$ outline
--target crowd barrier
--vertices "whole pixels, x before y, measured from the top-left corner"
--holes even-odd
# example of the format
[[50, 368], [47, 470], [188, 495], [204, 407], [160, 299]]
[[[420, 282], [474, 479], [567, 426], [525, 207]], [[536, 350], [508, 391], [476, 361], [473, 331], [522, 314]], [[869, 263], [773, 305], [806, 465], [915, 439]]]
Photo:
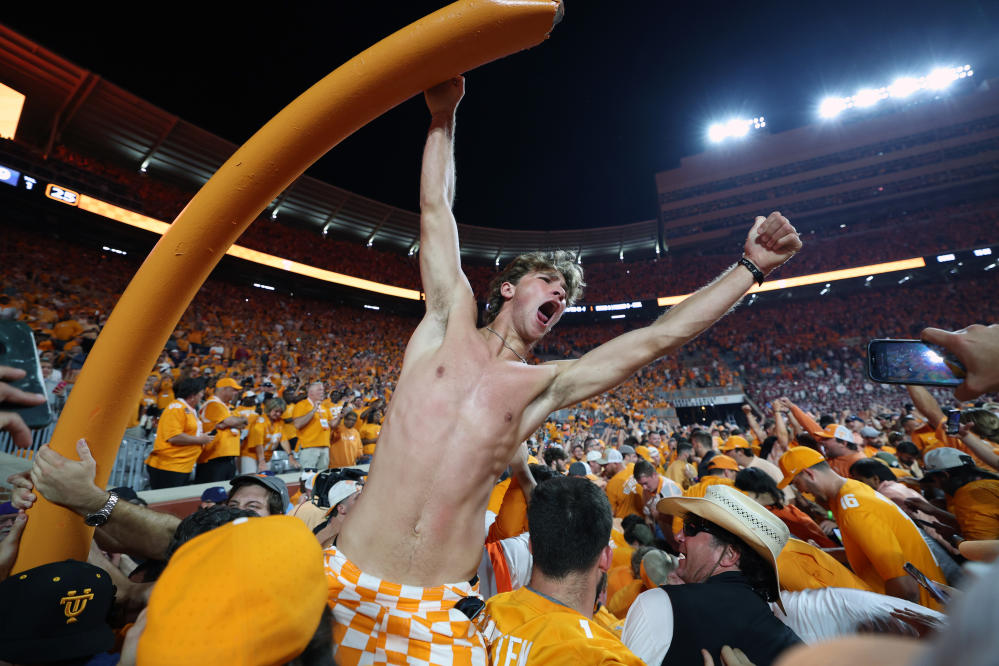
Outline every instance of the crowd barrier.
[[[148, 475], [145, 469], [144, 461], [152, 447], [152, 440], [130, 437], [123, 437], [110, 475], [107, 488], [126, 486], [138, 491], [148, 488]], [[55, 422], [44, 428], [32, 431], [32, 445], [24, 449], [15, 446], [10, 434], [6, 432], [0, 432], [0, 452], [28, 460], [32, 460], [40, 447], [49, 442], [55, 427]]]

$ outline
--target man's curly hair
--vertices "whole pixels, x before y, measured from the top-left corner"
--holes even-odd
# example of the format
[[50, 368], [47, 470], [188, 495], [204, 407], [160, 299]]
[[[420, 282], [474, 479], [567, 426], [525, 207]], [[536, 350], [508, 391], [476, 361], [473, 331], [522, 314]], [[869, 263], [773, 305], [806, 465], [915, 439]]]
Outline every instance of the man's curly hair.
[[486, 324], [491, 323], [497, 316], [505, 300], [499, 291], [501, 286], [505, 281], [515, 285], [526, 275], [532, 272], [555, 270], [561, 274], [566, 284], [566, 299], [567, 307], [571, 306], [581, 297], [585, 285], [582, 267], [576, 262], [576, 254], [563, 250], [526, 253], [519, 255], [494, 277], [490, 284], [484, 319]]

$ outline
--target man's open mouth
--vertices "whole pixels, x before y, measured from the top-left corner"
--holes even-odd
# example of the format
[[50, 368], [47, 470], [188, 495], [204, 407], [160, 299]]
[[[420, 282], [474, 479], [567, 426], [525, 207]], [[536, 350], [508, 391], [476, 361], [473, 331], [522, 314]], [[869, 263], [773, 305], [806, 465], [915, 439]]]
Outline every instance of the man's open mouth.
[[547, 325], [557, 310], [557, 304], [551, 301], [550, 301], [543, 304], [538, 308], [539, 318], [544, 325]]

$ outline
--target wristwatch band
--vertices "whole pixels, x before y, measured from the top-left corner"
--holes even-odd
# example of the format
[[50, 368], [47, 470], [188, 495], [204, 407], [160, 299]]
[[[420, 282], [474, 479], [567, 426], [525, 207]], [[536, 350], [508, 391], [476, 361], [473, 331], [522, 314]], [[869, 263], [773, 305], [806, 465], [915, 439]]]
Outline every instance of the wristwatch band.
[[737, 263], [747, 268], [750, 272], [758, 285], [762, 285], [765, 279], [765, 276], [761, 270], [749, 259], [743, 256]]
[[114, 492], [110, 490], [108, 499], [104, 506], [98, 512], [87, 515], [84, 522], [87, 526], [98, 527], [102, 526], [107, 522], [112, 511], [119, 500], [119, 496]]

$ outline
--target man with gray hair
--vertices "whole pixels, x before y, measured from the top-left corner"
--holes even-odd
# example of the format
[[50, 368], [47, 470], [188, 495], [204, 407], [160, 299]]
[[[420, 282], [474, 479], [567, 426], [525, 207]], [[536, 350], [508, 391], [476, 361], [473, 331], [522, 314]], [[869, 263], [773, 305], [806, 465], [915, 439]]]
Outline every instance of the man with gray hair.
[[[777, 558], [789, 538], [788, 528], [780, 519], [736, 489], [721, 485], [710, 486], [703, 498], [671, 497], [661, 500], [657, 508], [660, 513], [682, 517], [685, 526], [677, 538], [682, 558], [674, 574], [685, 584], [667, 585], [644, 592], [635, 600], [626, 618], [622, 641], [647, 664], [671, 663], [684, 664], [702, 663], [701, 649], [707, 650], [718, 663], [722, 646], [741, 648], [755, 666], [771, 665], [784, 650], [801, 642], [797, 635], [777, 618], [768, 605], [771, 600], [780, 604]], [[718, 613], [723, 611], [730, 621], [718, 622]]]
[[323, 470], [329, 468], [329, 455], [331, 432], [335, 424], [329, 410], [322, 403], [325, 392], [323, 382], [313, 382], [308, 386], [305, 398], [294, 405], [292, 416], [294, 426], [298, 431], [298, 446], [300, 450], [299, 462], [302, 469]]

